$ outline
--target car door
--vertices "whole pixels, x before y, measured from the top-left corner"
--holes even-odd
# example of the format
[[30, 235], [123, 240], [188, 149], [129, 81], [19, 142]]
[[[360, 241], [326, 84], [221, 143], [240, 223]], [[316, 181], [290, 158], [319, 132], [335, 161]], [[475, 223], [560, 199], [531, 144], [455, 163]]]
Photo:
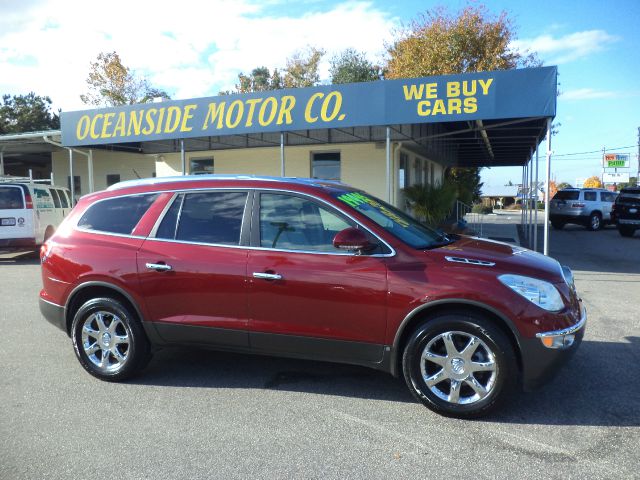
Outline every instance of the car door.
[[305, 196], [288, 193], [262, 192], [255, 197], [251, 231], [252, 248], [248, 255], [250, 343], [253, 350], [356, 362], [376, 362], [382, 359], [386, 320], [387, 296], [387, 272], [384, 252], [367, 255], [340, 251], [333, 247], [332, 240], [337, 232], [355, 223], [328, 205]]
[[149, 318], [162, 338], [168, 342], [210, 344], [214, 345], [244, 347], [248, 346], [247, 290], [246, 271], [247, 250], [243, 240], [244, 213], [249, 195], [247, 191], [229, 190], [213, 190], [178, 193], [167, 208], [166, 213], [139, 250], [137, 260], [141, 292], [145, 300]]

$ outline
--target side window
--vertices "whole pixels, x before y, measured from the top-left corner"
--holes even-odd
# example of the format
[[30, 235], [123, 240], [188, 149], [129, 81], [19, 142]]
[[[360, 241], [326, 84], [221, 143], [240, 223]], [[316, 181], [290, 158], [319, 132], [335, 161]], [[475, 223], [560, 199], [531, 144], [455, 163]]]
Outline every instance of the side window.
[[598, 192], [584, 192], [584, 200], [587, 201], [596, 201], [597, 193]]
[[175, 240], [177, 222], [179, 213], [182, 206], [184, 195], [178, 195], [174, 200], [172, 204], [162, 220], [155, 234], [155, 238], [168, 239]]
[[63, 208], [69, 208], [69, 200], [67, 196], [67, 193], [63, 190], [57, 190], [57, 191], [59, 195], [62, 207]]
[[146, 211], [156, 198], [157, 194], [151, 195], [137, 195], [107, 199], [92, 205], [83, 215], [77, 224], [79, 228], [110, 233], [124, 234], [126, 235], [131, 233]]
[[260, 198], [260, 243], [261, 247], [291, 250], [328, 252], [339, 252], [333, 246], [333, 239], [336, 233], [352, 225], [336, 214], [312, 201], [293, 195], [261, 193]]
[[32, 191], [32, 198], [35, 209], [47, 209], [54, 208], [53, 200], [48, 190], [44, 188], [35, 187]]
[[54, 206], [56, 208], [61, 208], [61, 203], [58, 193], [55, 189], [50, 189], [50, 193], [53, 200]]
[[[178, 225], [175, 231], [175, 239], [192, 242], [229, 245], [239, 245], [242, 221], [247, 196], [247, 192], [229, 192], [221, 191], [217, 192], [191, 193], [185, 194], [179, 213], [173, 209], [181, 202], [175, 201], [168, 213], [169, 217], [173, 216], [178, 217]], [[169, 218], [166, 228], [162, 223], [159, 230], [161, 238], [171, 238], [171, 218]]]

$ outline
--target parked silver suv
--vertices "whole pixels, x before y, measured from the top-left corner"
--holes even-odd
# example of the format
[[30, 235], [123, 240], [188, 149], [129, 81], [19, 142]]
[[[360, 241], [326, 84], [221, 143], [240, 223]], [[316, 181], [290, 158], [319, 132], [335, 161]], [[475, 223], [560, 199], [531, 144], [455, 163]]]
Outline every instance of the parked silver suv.
[[571, 188], [567, 188], [557, 192], [550, 202], [550, 219], [552, 226], [556, 229], [561, 229], [568, 223], [584, 225], [588, 229], [593, 231], [601, 229], [605, 225], [612, 222], [611, 217], [611, 212], [612, 206], [616, 199], [617, 193], [603, 189], [587, 188], [583, 189]]

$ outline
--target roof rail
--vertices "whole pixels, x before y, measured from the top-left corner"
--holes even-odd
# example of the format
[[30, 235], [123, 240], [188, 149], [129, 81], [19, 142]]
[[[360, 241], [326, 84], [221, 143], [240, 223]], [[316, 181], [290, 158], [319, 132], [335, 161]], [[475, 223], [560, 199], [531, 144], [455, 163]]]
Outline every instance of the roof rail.
[[27, 177], [7, 175], [0, 175], [0, 183], [37, 183], [52, 184], [51, 179], [34, 179], [31, 177]]
[[338, 181], [308, 178], [290, 177], [283, 177], [248, 175], [236, 174], [238, 175], [218, 174], [204, 174], [200, 175], [171, 176], [163, 177], [157, 177], [123, 181], [110, 186], [106, 189], [110, 191], [129, 187], [147, 185], [153, 185], [161, 183], [169, 183], [190, 182], [220, 180], [250, 180], [280, 182], [288, 182], [311, 185], [327, 185], [344, 186], [346, 185]]

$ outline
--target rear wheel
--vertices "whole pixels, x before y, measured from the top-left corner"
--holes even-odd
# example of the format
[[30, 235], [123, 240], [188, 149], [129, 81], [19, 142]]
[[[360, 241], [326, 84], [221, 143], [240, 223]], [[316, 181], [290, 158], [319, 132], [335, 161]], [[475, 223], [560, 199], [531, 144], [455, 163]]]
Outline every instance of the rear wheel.
[[103, 380], [114, 381], [119, 381], [130, 377], [144, 367], [150, 358], [150, 349], [148, 340], [138, 320], [132, 312], [118, 300], [106, 297], [93, 299], [86, 302], [76, 313], [72, 325], [72, 337], [75, 353], [82, 366], [92, 375]]
[[496, 408], [516, 385], [518, 369], [515, 354], [511, 343], [503, 332], [489, 320], [474, 313], [460, 312], [443, 314], [429, 320], [417, 328], [408, 340], [403, 355], [402, 364], [405, 380], [412, 394], [430, 409], [443, 415], [461, 418], [470, 418], [484, 415]]
[[618, 225], [618, 230], [621, 236], [626, 237], [631, 237], [634, 235], [635, 231], [635, 227], [630, 226], [626, 225]]
[[600, 213], [598, 212], [593, 212], [590, 216], [588, 222], [587, 228], [592, 231], [596, 231], [601, 229], [603, 225], [602, 224], [602, 217]]
[[558, 221], [551, 221], [551, 224], [554, 229], [560, 230], [564, 228], [565, 224], [565, 223]]

